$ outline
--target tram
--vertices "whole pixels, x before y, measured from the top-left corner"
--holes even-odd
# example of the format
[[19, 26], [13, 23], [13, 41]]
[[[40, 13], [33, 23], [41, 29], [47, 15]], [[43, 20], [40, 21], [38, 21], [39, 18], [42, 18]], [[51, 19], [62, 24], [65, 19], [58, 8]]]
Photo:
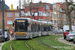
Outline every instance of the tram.
[[15, 34], [14, 35], [15, 39], [30, 39], [28, 38], [32, 39], [33, 37], [37, 37], [45, 35], [51, 35], [52, 25], [52, 23], [45, 21], [41, 21], [28, 18], [16, 18], [14, 24], [14, 29], [15, 27], [14, 31], [15, 29]]

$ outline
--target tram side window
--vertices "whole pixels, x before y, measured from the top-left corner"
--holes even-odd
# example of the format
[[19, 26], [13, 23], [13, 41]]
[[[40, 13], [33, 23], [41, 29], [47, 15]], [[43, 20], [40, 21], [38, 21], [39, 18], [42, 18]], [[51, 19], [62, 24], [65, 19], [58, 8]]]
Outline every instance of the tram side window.
[[38, 30], [38, 24], [35, 25], [36, 29], [36, 33]]
[[31, 26], [31, 33], [32, 31], [32, 24]]
[[41, 25], [41, 30], [44, 31], [44, 25]]
[[40, 25], [38, 25], [38, 31], [40, 31]]
[[44, 27], [44, 31], [46, 31], [46, 27]]
[[34, 24], [32, 24], [31, 26], [31, 30], [33, 33], [34, 29]]

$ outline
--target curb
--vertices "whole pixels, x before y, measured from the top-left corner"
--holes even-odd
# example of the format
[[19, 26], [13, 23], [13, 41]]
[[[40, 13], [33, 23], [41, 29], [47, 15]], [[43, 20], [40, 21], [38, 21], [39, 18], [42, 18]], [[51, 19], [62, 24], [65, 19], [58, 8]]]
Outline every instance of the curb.
[[2, 46], [6, 43], [3, 43], [1, 46], [1, 50], [2, 50]]
[[2, 50], [2, 46], [6, 43], [9, 42], [14, 39], [15, 38], [11, 39], [11, 40], [6, 42], [1, 45], [1, 50]]

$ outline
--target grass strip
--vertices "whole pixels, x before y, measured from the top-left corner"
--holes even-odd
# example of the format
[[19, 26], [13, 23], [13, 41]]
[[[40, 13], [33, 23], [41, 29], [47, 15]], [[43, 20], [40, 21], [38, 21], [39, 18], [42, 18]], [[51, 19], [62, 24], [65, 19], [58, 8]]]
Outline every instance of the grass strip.
[[[54, 47], [58, 49], [59, 50], [75, 50], [75, 48], [73, 49], [71, 49], [73, 46], [62, 43], [56, 40], [57, 37], [61, 37], [59, 36], [52, 35], [50, 36], [45, 36], [34, 38], [30, 40], [27, 40], [26, 44], [27, 42], [27, 46], [28, 45], [34, 50], [54, 50], [54, 49], [47, 47], [40, 43], [39, 40], [40, 38], [44, 38], [40, 40], [42, 41], [42, 42], [52, 47]], [[25, 40], [17, 40], [12, 44], [13, 50], [30, 50], [25, 44]], [[14, 41], [12, 40], [7, 42], [2, 46], [2, 50], [10, 50], [10, 44]], [[50, 39], [51, 39], [51, 40], [50, 41]]]
[[[31, 48], [33, 48], [33, 50], [54, 50], [48, 47], [45, 46], [39, 42], [39, 39], [44, 37], [33, 38], [35, 39], [29, 40], [27, 41], [27, 43]], [[45, 37], [45, 36], [44, 36]]]
[[13, 50], [30, 50], [25, 44], [25, 40], [17, 40], [12, 44]]
[[[56, 38], [61, 36], [55, 36], [55, 35], [52, 35], [52, 36], [47, 36], [46, 38], [42, 39], [42, 42], [43, 42], [48, 45], [58, 49], [58, 50], [71, 50], [74, 49], [73, 46], [70, 45], [64, 44], [62, 43], [57, 41]], [[62, 44], [63, 44], [63, 47]], [[50, 39], [52, 39], [50, 40]], [[51, 41], [52, 40], [52, 41]]]
[[51, 40], [59, 45], [67, 46], [71, 46], [72, 45], [65, 44], [60, 42], [56, 40], [56, 38], [60, 38], [60, 36], [54, 36], [56, 37], [50, 36], [53, 38]]
[[2, 46], [2, 50], [12, 50], [10, 48], [10, 44], [15, 40], [10, 40], [12, 41], [4, 42], [6, 43]]

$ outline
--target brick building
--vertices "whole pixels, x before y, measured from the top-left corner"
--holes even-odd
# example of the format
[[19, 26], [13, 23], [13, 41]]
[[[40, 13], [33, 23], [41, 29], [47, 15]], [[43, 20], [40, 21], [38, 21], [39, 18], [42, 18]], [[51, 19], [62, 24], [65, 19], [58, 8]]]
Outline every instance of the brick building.
[[[42, 19], [42, 20], [46, 20], [51, 22], [52, 21], [52, 17], [51, 14], [53, 10], [52, 5], [50, 3], [43, 3], [41, 2], [40, 7], [39, 7], [39, 3], [34, 3], [34, 4], [32, 4], [32, 6], [33, 8], [32, 8], [32, 13], [34, 13], [35, 12], [34, 16], [33, 16], [33, 19], [36, 19], [36, 20], [38, 19], [41, 20]], [[25, 13], [27, 18], [31, 18], [30, 11], [29, 7], [27, 6], [25, 7]], [[39, 12], [39, 15], [38, 15]], [[38, 11], [37, 10], [38, 9]], [[38, 7], [39, 7], [39, 8]], [[35, 12], [36, 11], [36, 12]]]
[[[20, 17], [19, 12], [18, 10], [5, 10], [4, 13], [5, 27], [5, 29], [9, 29], [9, 31], [12, 31], [13, 30], [12, 25], [15, 19], [15, 18], [19, 18]], [[2, 28], [1, 24], [2, 25], [2, 11], [0, 11], [0, 20], [1, 18], [0, 23], [1, 25], [0, 26]]]

